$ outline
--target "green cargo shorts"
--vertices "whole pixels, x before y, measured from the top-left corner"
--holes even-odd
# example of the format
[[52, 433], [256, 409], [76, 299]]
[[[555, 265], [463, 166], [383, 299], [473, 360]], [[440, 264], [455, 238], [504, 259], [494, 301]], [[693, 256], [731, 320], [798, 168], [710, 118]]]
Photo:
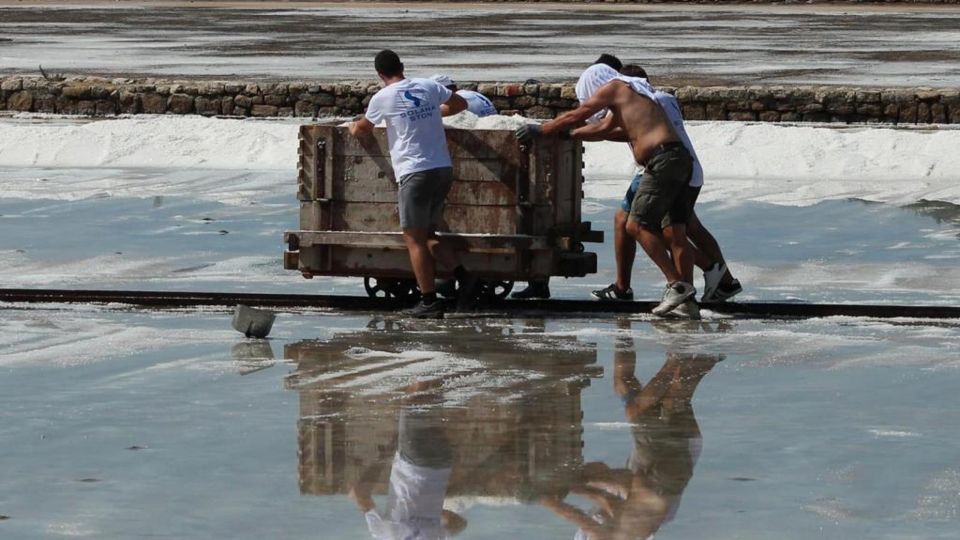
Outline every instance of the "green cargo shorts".
[[629, 218], [648, 227], [662, 227], [667, 219], [673, 224], [686, 223], [689, 216], [687, 209], [690, 204], [686, 201], [687, 189], [693, 170], [693, 158], [681, 142], [662, 144], [645, 165], [644, 178], [638, 188], [632, 203]]

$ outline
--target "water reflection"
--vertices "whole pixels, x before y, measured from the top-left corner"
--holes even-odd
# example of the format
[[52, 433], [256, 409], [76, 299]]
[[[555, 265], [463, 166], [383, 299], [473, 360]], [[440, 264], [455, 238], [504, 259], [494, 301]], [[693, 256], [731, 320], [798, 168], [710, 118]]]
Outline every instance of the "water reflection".
[[[702, 447], [702, 439], [692, 405], [694, 392], [702, 379], [722, 357], [714, 355], [667, 353], [665, 362], [656, 374], [644, 386], [636, 375], [636, 348], [630, 333], [621, 333], [616, 340], [613, 371], [613, 389], [622, 402], [625, 419], [630, 423], [633, 445], [625, 466], [614, 468], [605, 463], [593, 462], [584, 465], [580, 481], [570, 487], [569, 492], [582, 497], [593, 506], [588, 512], [560, 497], [544, 498], [543, 504], [578, 528], [574, 538], [583, 539], [650, 538], [676, 515], [683, 492], [691, 478]], [[621, 329], [630, 329], [621, 323]]]
[[327, 341], [303, 341], [285, 347], [284, 356], [297, 367], [286, 379], [286, 386], [299, 394], [298, 450], [300, 492], [305, 495], [350, 497], [357, 509], [357, 519], [373, 538], [447, 538], [471, 527], [465, 510], [477, 505], [540, 505], [576, 526], [578, 538], [646, 538], [674, 516], [699, 454], [700, 435], [690, 402], [697, 386], [719, 357], [670, 353], [657, 374], [644, 385], [635, 375], [636, 351], [625, 320], [614, 351], [613, 386], [622, 403], [635, 442], [625, 467], [584, 461], [581, 392], [604, 372], [597, 362], [597, 346], [571, 337], [544, 334], [541, 320], [526, 321], [452, 326], [442, 322], [433, 327], [406, 328], [386, 321], [373, 321], [366, 330], [339, 334]]

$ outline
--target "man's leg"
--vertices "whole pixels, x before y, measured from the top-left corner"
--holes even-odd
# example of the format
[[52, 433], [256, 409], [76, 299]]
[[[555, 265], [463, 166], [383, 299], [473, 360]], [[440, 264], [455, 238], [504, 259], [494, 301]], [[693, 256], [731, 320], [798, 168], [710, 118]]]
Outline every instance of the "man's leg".
[[673, 261], [667, 252], [667, 246], [662, 237], [649, 226], [640, 223], [631, 217], [627, 222], [626, 229], [628, 234], [639, 242], [644, 251], [648, 256], [662, 272], [668, 284], [682, 280], [682, 275], [677, 271]]
[[715, 263], [720, 264], [725, 270], [720, 283], [726, 284], [730, 284], [733, 280], [731, 273], [726, 267], [725, 261], [719, 245], [715, 238], [699, 219], [697, 215], [693, 213], [689, 221], [687, 228], [687, 234], [690, 240], [696, 245], [698, 254], [699, 254], [695, 263], [700, 269], [707, 270]]
[[626, 291], [631, 288], [632, 269], [637, 250], [635, 237], [627, 232], [628, 213], [622, 209], [618, 209], [614, 217], [614, 249], [616, 268], [616, 280], [615, 284], [620, 291]]
[[424, 296], [435, 292], [435, 268], [436, 262], [428, 246], [429, 229], [419, 228], [403, 228], [403, 235], [409, 254], [412, 268], [421, 292]]
[[674, 266], [684, 282], [693, 283], [694, 250], [692, 250], [687, 238], [687, 229], [685, 224], [681, 223], [674, 223], [663, 229], [664, 234], [668, 241], [668, 248], [671, 254]]

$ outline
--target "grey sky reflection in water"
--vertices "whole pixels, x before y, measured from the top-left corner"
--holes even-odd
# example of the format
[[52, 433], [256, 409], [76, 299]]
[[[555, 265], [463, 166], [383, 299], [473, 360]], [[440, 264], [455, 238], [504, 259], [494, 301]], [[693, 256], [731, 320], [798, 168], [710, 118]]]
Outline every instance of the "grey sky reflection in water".
[[307, 496], [348, 496], [358, 510], [357, 525], [364, 523], [373, 539], [446, 538], [471, 528], [461, 509], [477, 504], [542, 506], [571, 527], [569, 535], [579, 538], [647, 538], [674, 517], [700, 452], [701, 437], [691, 404], [695, 389], [721, 356], [669, 352], [657, 374], [644, 384], [635, 375], [637, 353], [627, 320], [621, 319], [614, 349], [613, 386], [633, 435], [633, 446], [627, 463], [584, 462], [582, 391], [603, 374], [597, 362], [597, 346], [569, 336], [544, 336], [543, 321], [531, 320], [518, 327], [485, 323], [419, 335], [401, 323], [373, 321], [366, 331], [341, 333], [326, 341], [303, 341], [286, 346], [283, 356], [297, 367], [286, 379], [286, 387], [299, 393], [298, 447], [300, 492]]

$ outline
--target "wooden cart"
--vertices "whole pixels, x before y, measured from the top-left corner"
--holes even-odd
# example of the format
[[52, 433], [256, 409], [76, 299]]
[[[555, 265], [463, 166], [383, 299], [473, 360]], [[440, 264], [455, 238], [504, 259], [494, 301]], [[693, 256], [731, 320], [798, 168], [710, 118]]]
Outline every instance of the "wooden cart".
[[[528, 147], [518, 145], [511, 130], [447, 130], [446, 135], [453, 162], [455, 181], [448, 196], [441, 236], [461, 252], [462, 263], [484, 281], [481, 290], [486, 296], [505, 297], [515, 280], [528, 280], [553, 276], [580, 277], [596, 272], [596, 253], [585, 252], [583, 242], [603, 242], [603, 232], [591, 230], [590, 222], [581, 222], [582, 176], [582, 143], [550, 136], [537, 140]], [[403, 298], [418, 294], [400, 229], [395, 182], [385, 130], [378, 127], [370, 137], [352, 137], [345, 127], [313, 124], [301, 126], [299, 136], [298, 198], [300, 202], [300, 230], [286, 232], [285, 269], [298, 270], [307, 278], [318, 276], [363, 276], [368, 295]]]

